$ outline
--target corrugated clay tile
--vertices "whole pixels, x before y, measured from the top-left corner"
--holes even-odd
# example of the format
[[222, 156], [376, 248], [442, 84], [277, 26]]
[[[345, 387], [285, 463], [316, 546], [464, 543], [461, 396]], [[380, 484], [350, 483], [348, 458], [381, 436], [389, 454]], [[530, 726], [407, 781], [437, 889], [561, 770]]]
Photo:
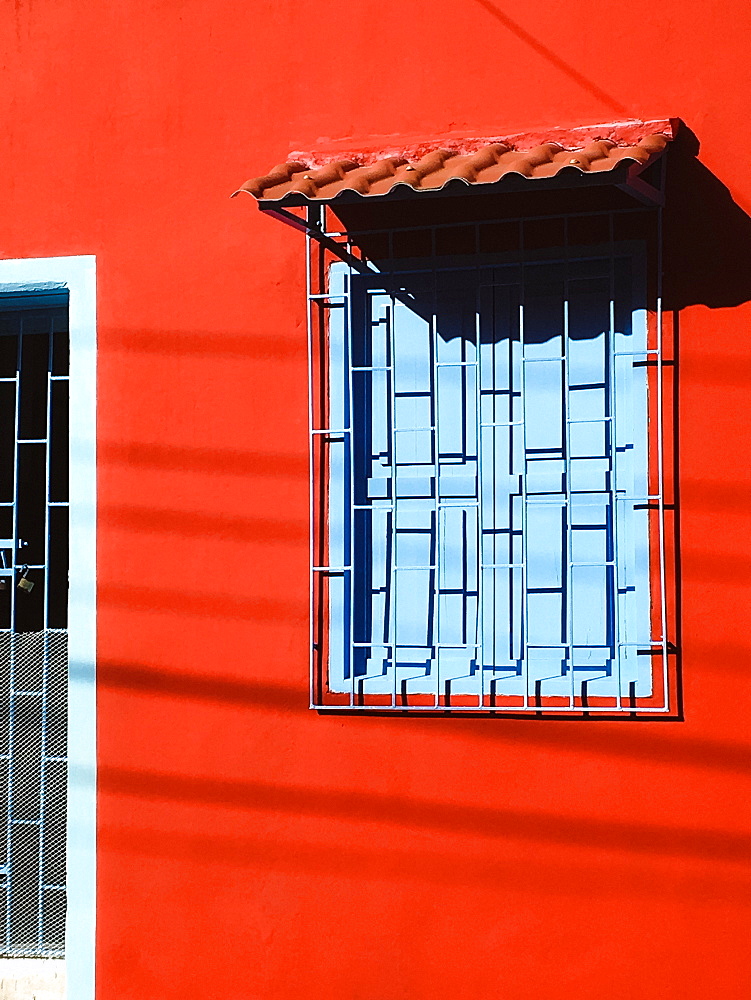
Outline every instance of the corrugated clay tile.
[[659, 134], [655, 134], [644, 137], [639, 143], [637, 147], [647, 152], [649, 156], [653, 156], [663, 152], [667, 146], [668, 142], [668, 138], [664, 135]]
[[556, 154], [560, 152], [560, 147], [556, 144], [546, 143], [537, 146], [530, 150], [519, 154], [519, 158], [514, 165], [514, 171], [528, 177], [537, 176], [541, 169], [551, 164]]
[[[300, 196], [306, 200], [327, 200], [345, 191], [351, 191], [362, 196], [385, 195], [398, 185], [407, 185], [417, 190], [438, 190], [448, 183], [461, 180], [469, 184], [493, 184], [509, 174], [521, 175], [530, 179], [551, 177], [563, 170], [574, 168], [586, 173], [612, 170], [624, 158], [645, 165], [664, 150], [671, 136], [665, 130], [640, 136], [630, 124], [624, 132], [625, 126], [602, 126], [610, 138], [589, 138], [583, 148], [567, 148], [559, 142], [550, 140], [519, 151], [503, 140], [488, 141], [478, 148], [477, 141], [452, 142], [458, 148], [414, 148], [403, 155], [389, 153], [369, 162], [367, 153], [353, 153], [349, 159], [334, 159], [320, 166], [310, 167], [299, 159], [275, 166], [268, 174], [250, 180], [239, 189], [261, 200], [282, 200], [287, 195]], [[629, 136], [619, 144], [611, 136]], [[320, 162], [316, 154], [310, 160]]]
[[267, 174], [249, 181], [242, 187], [257, 198], [265, 198], [265, 192], [272, 188], [285, 184], [292, 180], [294, 173], [306, 170], [306, 164], [294, 161], [276, 165]]

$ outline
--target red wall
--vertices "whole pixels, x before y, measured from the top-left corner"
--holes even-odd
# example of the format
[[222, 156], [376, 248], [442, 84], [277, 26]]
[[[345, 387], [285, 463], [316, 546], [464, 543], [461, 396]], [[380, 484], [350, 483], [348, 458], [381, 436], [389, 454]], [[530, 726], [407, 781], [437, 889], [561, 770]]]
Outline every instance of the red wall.
[[97, 255], [99, 279], [100, 595], [98, 999], [183, 1000], [186, 996], [368, 1000], [497, 1000], [749, 997], [749, 883], [751, 536], [750, 308], [691, 306], [681, 316], [682, 579], [685, 722], [670, 724], [318, 717], [307, 706], [307, 440], [302, 238], [227, 195], [245, 179], [324, 137], [367, 144], [373, 135], [475, 130], [494, 133], [672, 115], [683, 117], [701, 140], [700, 159], [750, 212], [748, 44], [751, 4], [639, 0], [630, 3], [469, 0], [383, 4], [140, 0], [87, 4], [64, 0], [15, 0], [0, 23], [4, 53], [1, 256]]

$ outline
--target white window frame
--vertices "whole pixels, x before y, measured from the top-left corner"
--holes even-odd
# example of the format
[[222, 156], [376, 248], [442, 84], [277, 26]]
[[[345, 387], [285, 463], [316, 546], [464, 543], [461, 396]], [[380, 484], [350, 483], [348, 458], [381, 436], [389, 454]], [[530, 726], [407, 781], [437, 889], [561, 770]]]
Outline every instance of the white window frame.
[[31, 292], [43, 285], [47, 292], [52, 285], [69, 292], [70, 368], [70, 549], [76, 556], [70, 561], [69, 584], [69, 666], [66, 966], [67, 995], [76, 1000], [94, 1000], [96, 869], [96, 695], [95, 678], [96, 640], [96, 257], [89, 255], [0, 260], [0, 294], [4, 285]]

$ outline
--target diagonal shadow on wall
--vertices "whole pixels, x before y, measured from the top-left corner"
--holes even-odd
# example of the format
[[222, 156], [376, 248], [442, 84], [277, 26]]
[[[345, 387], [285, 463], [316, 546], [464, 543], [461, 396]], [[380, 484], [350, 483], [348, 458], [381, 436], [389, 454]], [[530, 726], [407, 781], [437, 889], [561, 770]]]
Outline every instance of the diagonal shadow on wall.
[[734, 307], [751, 300], [751, 219], [734, 200], [728, 188], [698, 159], [699, 141], [687, 126], [681, 125], [673, 147], [669, 150], [666, 186], [666, 205], [664, 215], [664, 305], [667, 310], [675, 311], [701, 303], [711, 308]]

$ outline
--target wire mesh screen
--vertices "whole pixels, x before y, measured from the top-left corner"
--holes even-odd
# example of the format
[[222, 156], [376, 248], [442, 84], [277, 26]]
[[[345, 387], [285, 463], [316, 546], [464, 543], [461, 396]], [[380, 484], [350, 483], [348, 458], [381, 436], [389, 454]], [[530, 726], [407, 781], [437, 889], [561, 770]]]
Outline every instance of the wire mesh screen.
[[7, 955], [60, 956], [64, 953], [66, 898], [66, 870], [65, 847], [66, 805], [67, 631], [51, 629], [26, 633], [0, 632], [0, 741], [0, 801], [4, 818], [0, 844], [0, 953]]
[[311, 301], [326, 313], [312, 361], [314, 494], [320, 491], [314, 527], [314, 705], [351, 708], [648, 713], [667, 712], [670, 645], [667, 640], [663, 384], [664, 343], [660, 330], [648, 321], [643, 264], [637, 247], [607, 246], [499, 256], [484, 255], [382, 261], [362, 267], [334, 263], [326, 269], [326, 291]]

